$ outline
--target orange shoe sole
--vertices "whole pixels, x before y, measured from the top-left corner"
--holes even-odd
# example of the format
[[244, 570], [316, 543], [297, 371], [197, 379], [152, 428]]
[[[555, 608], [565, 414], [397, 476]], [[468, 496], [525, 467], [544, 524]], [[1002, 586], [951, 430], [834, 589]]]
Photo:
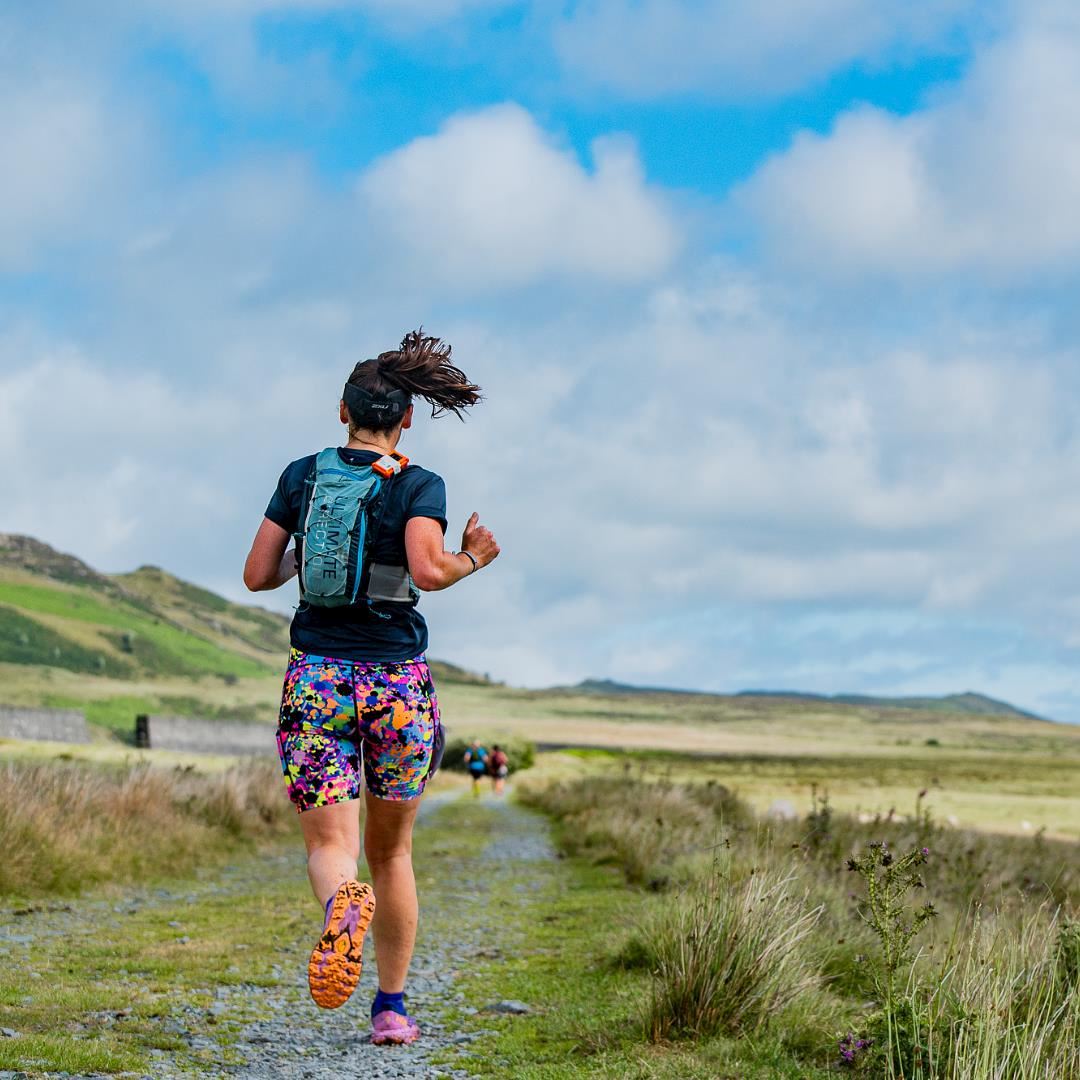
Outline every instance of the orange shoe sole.
[[370, 885], [353, 880], [342, 883], [334, 896], [327, 925], [309, 960], [308, 978], [311, 997], [318, 1006], [328, 1009], [340, 1007], [348, 1000], [358, 985], [361, 973], [363, 941], [375, 910], [375, 897]]

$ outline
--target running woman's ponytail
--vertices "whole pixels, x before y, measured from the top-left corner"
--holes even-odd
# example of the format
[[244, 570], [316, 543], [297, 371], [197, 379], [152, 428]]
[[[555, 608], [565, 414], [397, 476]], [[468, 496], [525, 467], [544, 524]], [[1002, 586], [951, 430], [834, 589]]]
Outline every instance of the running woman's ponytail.
[[[398, 422], [414, 396], [422, 398], [431, 405], [433, 418], [450, 411], [462, 419], [462, 411], [481, 401], [480, 387], [470, 382], [462, 371], [451, 362], [452, 347], [437, 337], [425, 335], [422, 328], [405, 335], [399, 349], [382, 353], [377, 357], [357, 364], [346, 385], [365, 392], [362, 396], [346, 394], [346, 402], [354, 427], [379, 431], [390, 430]], [[387, 423], [387, 416], [364, 407], [364, 400], [388, 397], [391, 401], [404, 402], [400, 410], [395, 409], [392, 421]]]

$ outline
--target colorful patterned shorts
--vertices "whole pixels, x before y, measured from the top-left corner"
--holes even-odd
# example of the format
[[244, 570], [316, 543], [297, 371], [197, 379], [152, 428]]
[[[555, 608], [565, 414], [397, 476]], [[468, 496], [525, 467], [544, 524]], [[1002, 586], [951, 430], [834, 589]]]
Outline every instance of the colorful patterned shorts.
[[277, 735], [278, 749], [291, 799], [299, 811], [359, 798], [361, 789], [361, 767], [368, 792], [381, 799], [403, 801], [420, 797], [426, 783], [439, 710], [428, 666], [422, 658], [396, 663], [364, 663], [310, 655], [292, 649], [285, 679]]

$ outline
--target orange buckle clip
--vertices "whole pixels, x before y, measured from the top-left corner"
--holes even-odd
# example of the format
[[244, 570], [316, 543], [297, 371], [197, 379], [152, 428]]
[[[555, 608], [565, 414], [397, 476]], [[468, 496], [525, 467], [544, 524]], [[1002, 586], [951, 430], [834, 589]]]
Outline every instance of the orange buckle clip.
[[372, 464], [373, 471], [385, 478], [390, 478], [405, 469], [409, 463], [409, 458], [396, 452], [393, 452], [380, 458]]

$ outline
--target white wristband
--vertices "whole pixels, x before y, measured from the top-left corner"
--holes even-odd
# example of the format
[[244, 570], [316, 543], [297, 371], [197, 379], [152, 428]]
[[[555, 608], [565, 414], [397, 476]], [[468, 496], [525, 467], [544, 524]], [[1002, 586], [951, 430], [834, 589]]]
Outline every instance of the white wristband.
[[463, 549], [455, 554], [464, 555], [469, 558], [472, 564], [472, 568], [469, 573], [474, 573], [479, 567], [478, 561], [474, 555], [466, 550]]

